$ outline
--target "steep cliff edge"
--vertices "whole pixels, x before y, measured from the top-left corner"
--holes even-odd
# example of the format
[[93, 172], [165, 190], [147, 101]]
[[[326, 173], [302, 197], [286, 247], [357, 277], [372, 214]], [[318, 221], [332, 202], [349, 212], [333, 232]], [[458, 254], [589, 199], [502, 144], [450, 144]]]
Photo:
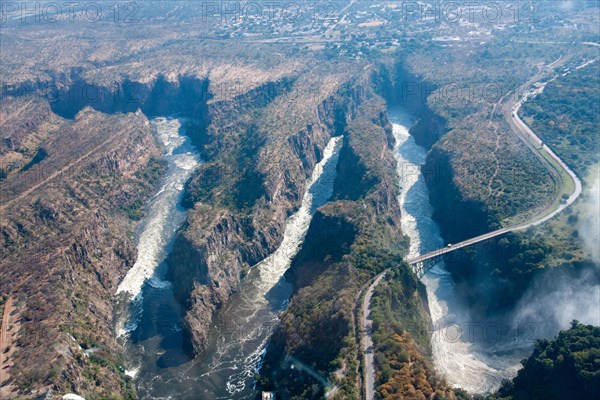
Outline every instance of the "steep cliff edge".
[[[443, 67], [427, 62], [429, 55], [419, 54], [420, 68], [416, 67], [414, 60], [407, 60], [398, 79], [404, 79], [405, 71], [420, 70], [427, 78], [417, 77], [416, 87], [424, 90], [414, 90], [415, 96], [422, 104], [419, 122], [411, 131], [417, 142], [430, 149], [422, 172], [430, 192], [430, 201], [434, 210], [433, 217], [438, 224], [446, 243], [454, 243], [529, 218], [547, 207], [555, 190], [551, 175], [515, 134], [509, 131], [499, 110], [501, 97], [486, 96], [476, 91], [477, 85], [457, 78], [453, 81], [443, 76]], [[447, 258], [446, 267], [451, 273], [457, 289], [470, 304], [472, 313], [482, 319], [510, 312], [546, 265], [561, 264], [569, 270], [578, 269], [586, 263], [566, 260], [562, 263], [553, 261], [546, 255], [557, 252], [531, 230], [524, 234], [513, 234], [489, 241], [484, 246], [457, 251]], [[485, 79], [501, 89], [498, 94], [508, 93], [512, 89], [503, 78], [501, 71], [488, 71]]]
[[483, 202], [466, 198], [455, 182], [455, 174], [449, 152], [439, 141], [449, 130], [447, 120], [435, 112], [428, 100], [438, 88], [436, 84], [411, 71], [401, 62], [391, 62], [387, 64], [382, 64], [374, 76], [374, 85], [391, 106], [398, 105], [405, 108], [418, 118], [416, 124], [410, 129], [410, 133], [415, 139], [416, 143], [430, 150], [425, 164], [421, 169], [430, 191], [430, 201], [434, 208], [434, 218], [440, 225], [444, 238], [449, 242], [456, 242], [482, 233], [497, 225], [498, 221], [489, 211]]
[[223, 304], [235, 290], [246, 271], [276, 249], [281, 241], [286, 220], [299, 206], [305, 184], [330, 137], [336, 134], [364, 98], [363, 89], [360, 83], [350, 83], [347, 75], [319, 75], [317, 84], [307, 73], [294, 80], [275, 84], [280, 90], [274, 91], [269, 85], [233, 99], [211, 103], [208, 108], [211, 124], [207, 129], [207, 136], [213, 139], [205, 149], [210, 158], [188, 183], [184, 204], [191, 208], [186, 223], [179, 232], [169, 259], [169, 279], [173, 282], [176, 298], [187, 307], [186, 319], [195, 351], [200, 352], [204, 347], [213, 312]]
[[186, 133], [200, 150], [206, 142], [205, 136], [205, 127], [209, 124], [207, 103], [212, 96], [209, 91], [209, 82], [206, 77], [188, 76], [178, 76], [167, 79], [162, 73], [140, 81], [125, 78], [115, 77], [116, 81], [109, 84], [100, 84], [86, 80], [85, 75], [74, 73], [68, 77], [61, 76], [55, 77], [54, 87], [45, 88], [46, 96], [54, 112], [64, 118], [72, 119], [80, 111], [86, 107], [90, 107], [98, 111], [109, 114], [134, 112], [140, 109], [147, 117], [176, 115], [187, 119], [186, 124]]
[[[9, 137], [3, 137], [1, 153], [4, 160], [10, 160], [8, 174], [2, 183], [2, 219], [0, 226], [3, 254], [0, 264], [0, 292], [12, 298], [21, 318], [21, 326], [14, 353], [6, 368], [13, 390], [11, 396], [34, 396], [50, 389], [63, 393], [74, 391], [82, 394], [123, 397], [136, 395], [132, 383], [124, 374], [123, 361], [118, 354], [122, 351], [114, 339], [113, 331], [112, 298], [118, 284], [135, 259], [134, 224], [129, 214], [134, 210], [139, 211], [156, 187], [163, 167], [159, 160], [160, 155], [146, 118], [141, 112], [109, 116], [84, 107], [71, 122], [52, 113], [47, 102], [39, 98], [9, 98], [2, 101], [14, 103], [5, 110], [25, 109], [41, 121], [27, 125], [27, 119], [9, 112], [5, 127]], [[41, 149], [45, 149], [46, 156], [26, 169], [18, 168]]]
[[[518, 195], [511, 199], [510, 188], [502, 193], [504, 203], [511, 205], [510, 210], [488, 193], [477, 192], [477, 185], [484, 185], [482, 173], [487, 167], [484, 160], [490, 154], [480, 149], [482, 157], [478, 159], [477, 154], [465, 154], [465, 147], [472, 147], [477, 144], [465, 145], [475, 128], [465, 127], [448, 113], [443, 103], [432, 100], [436, 98], [439, 83], [426, 81], [421, 77], [408, 73], [406, 67], [398, 67], [396, 79], [413, 88], [410, 95], [405, 92], [403, 105], [414, 111], [419, 118], [417, 123], [410, 131], [416, 142], [429, 150], [426, 161], [421, 170], [429, 190], [429, 200], [433, 208], [433, 218], [439, 225], [442, 236], [447, 243], [455, 243], [500, 227], [502, 219], [510, 213], [526, 210], [529, 206], [519, 201]], [[445, 266], [451, 273], [458, 290], [471, 305], [474, 313], [482, 317], [514, 306], [533, 278], [531, 268], [522, 266], [530, 265], [532, 259], [516, 258], [520, 251], [533, 250], [536, 255], [539, 251], [534, 243], [525, 243], [516, 235], [511, 235], [506, 243], [506, 239], [499, 245], [497, 240], [481, 249], [459, 251], [447, 258]], [[505, 183], [528, 174], [529, 171], [498, 165], [497, 173]], [[527, 163], [533, 171], [545, 176], [533, 162], [511, 141], [512, 150], [504, 153], [507, 157], [506, 163], [513, 163], [515, 158], [529, 159]], [[510, 284], [499, 272], [507, 268], [520, 271]], [[474, 127], [482, 124], [473, 122]], [[481, 144], [486, 151], [487, 145]], [[483, 131], [483, 137], [489, 133]]]
[[375, 89], [386, 101], [391, 106], [401, 106], [418, 118], [417, 122], [410, 130], [417, 144], [429, 149], [448, 131], [446, 119], [432, 110], [432, 106], [428, 101], [428, 97], [438, 89], [436, 84], [413, 72], [402, 63], [393, 58], [389, 60], [385, 60], [377, 66], [376, 72], [373, 76], [373, 85]]
[[361, 397], [361, 371], [360, 332], [356, 320], [359, 316], [354, 308], [361, 289], [375, 274], [393, 266], [408, 276], [399, 283], [408, 297], [418, 299], [409, 303], [405, 312], [413, 316], [412, 321], [404, 320], [408, 338], [413, 334], [424, 347], [416, 351], [427, 360], [429, 353], [427, 340], [423, 341], [422, 332], [426, 332], [429, 322], [424, 290], [408, 266], [400, 262], [407, 248], [407, 240], [400, 230], [400, 210], [397, 198], [398, 193], [396, 163], [392, 153], [393, 139], [383, 100], [373, 93], [369, 100], [361, 105], [352, 119], [346, 124], [344, 146], [340, 154], [334, 193], [332, 201], [319, 209], [313, 219], [302, 248], [285, 276], [294, 286], [294, 294], [287, 309], [283, 315], [280, 330], [273, 337], [264, 360], [259, 379], [262, 389], [275, 391], [284, 398], [320, 398], [324, 393], [323, 382], [299, 369], [290, 369], [290, 364], [307, 366], [329, 383], [330, 395], [337, 399], [356, 399]]
[[[213, 261], [221, 257], [220, 246], [227, 242], [245, 243], [238, 261], [253, 264], [266, 256], [280, 239], [283, 222], [303, 187], [287, 186], [285, 180], [305, 182], [337, 122], [330, 107], [336, 107], [333, 96], [315, 101], [314, 116], [292, 135], [281, 136], [271, 149], [287, 148], [280, 154], [288, 165], [284, 175], [273, 177], [258, 170], [258, 166], [276, 168], [259, 158], [258, 149], [265, 141], [254, 141], [252, 128], [240, 141], [236, 134], [246, 129], [259, 112], [266, 112], [262, 122], [274, 124], [273, 115], [263, 109], [289, 87], [288, 79], [257, 86], [256, 80], [235, 88], [244, 92], [226, 102], [221, 94], [208, 93], [208, 80], [184, 76], [168, 80], [160, 75], [141, 81], [122, 80], [117, 86], [98, 86], [84, 80], [76, 71], [70, 76], [57, 77], [55, 82], [39, 91], [48, 98], [27, 98], [27, 88], [13, 86], [12, 92], [23, 96], [4, 98], [3, 116], [10, 125], [0, 147], [2, 166], [2, 232], [5, 248], [12, 248], [2, 260], [1, 293], [15, 296], [25, 319], [24, 329], [31, 336], [20, 343], [14, 359], [15, 371], [10, 381], [18, 391], [33, 389], [35, 394], [47, 389], [122, 397], [134, 396], [133, 384], [125, 375], [119, 347], [113, 337], [112, 300], [117, 285], [136, 258], [132, 223], [143, 215], [143, 206], [158, 183], [163, 166], [146, 115], [175, 114], [184, 118], [186, 129], [194, 143], [210, 162], [240, 168], [245, 174], [227, 187], [235, 189], [234, 201], [223, 208], [214, 204], [196, 205], [199, 212], [190, 217], [193, 243], [182, 245], [180, 237], [176, 246], [185, 247], [177, 256], [186, 259], [186, 250], [193, 249], [193, 256], [185, 261], [184, 273], [194, 274], [194, 263], [203, 256]], [[221, 264], [211, 264], [215, 291], [206, 296], [216, 305], [226, 300], [240, 280], [240, 271], [231, 272]], [[262, 198], [258, 212], [250, 210], [258, 198], [247, 193], [254, 182], [244, 179], [253, 174], [267, 182], [270, 199]], [[189, 304], [194, 279], [206, 284], [203, 274], [176, 280], [175, 290], [184, 304]], [[48, 365], [32, 363], [32, 356], [42, 346], [47, 354]], [[268, 228], [254, 236], [253, 218], [264, 224], [272, 220]], [[284, 199], [289, 208], [266, 205]], [[7, 267], [21, 256], [25, 263], [15, 268]], [[224, 126], [231, 127], [232, 135], [222, 134]], [[221, 100], [212, 102], [210, 115], [208, 102], [213, 96]], [[245, 105], [247, 113], [238, 114], [240, 105]], [[25, 302], [20, 296], [24, 293], [32, 294]], [[90, 386], [92, 380], [101, 386], [101, 390]], [[219, 122], [209, 126], [209, 116]], [[274, 131], [268, 130], [259, 133], [264, 137]], [[294, 107], [294, 99], [288, 98], [289, 107]], [[205, 236], [216, 240], [201, 243]], [[208, 220], [196, 219], [197, 215], [207, 216]], [[259, 181], [258, 193], [265, 194]], [[306, 131], [313, 133], [305, 141]], [[41, 323], [47, 313], [52, 316]]]

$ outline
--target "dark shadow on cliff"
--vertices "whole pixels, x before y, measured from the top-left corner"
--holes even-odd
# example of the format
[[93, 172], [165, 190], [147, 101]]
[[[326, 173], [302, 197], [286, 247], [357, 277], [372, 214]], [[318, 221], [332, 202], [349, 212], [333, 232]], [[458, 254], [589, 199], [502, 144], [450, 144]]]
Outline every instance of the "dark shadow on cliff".
[[199, 151], [206, 142], [206, 129], [210, 123], [207, 102], [212, 97], [209, 93], [209, 79], [201, 79], [191, 76], [180, 76], [176, 82], [167, 81], [164, 76], [159, 75], [154, 82], [148, 84], [127, 80], [116, 83], [111, 86], [101, 86], [88, 83], [75, 72], [63, 89], [51, 89], [47, 95], [52, 111], [65, 119], [73, 119], [82, 110], [87, 107], [91, 107], [97, 111], [109, 114], [134, 112], [139, 109], [150, 119], [159, 116], [176, 116], [190, 119], [186, 132]]
[[[311, 215], [311, 222], [298, 252], [292, 261], [288, 270], [305, 248], [307, 238], [313, 226], [314, 219], [319, 208], [328, 203], [333, 193], [333, 188], [337, 175], [336, 169], [339, 165], [339, 158], [335, 169], [331, 164], [334, 162], [333, 157], [323, 166], [323, 172], [319, 178], [312, 184], [308, 191], [312, 195], [313, 201], [309, 212]], [[273, 311], [278, 311], [282, 309], [281, 298], [275, 294], [280, 290], [279, 285], [290, 285], [286, 278], [287, 270], [277, 285], [273, 288], [265, 295]], [[314, 245], [309, 241], [309, 249], [313, 249]], [[325, 243], [320, 243], [319, 246], [320, 248]]]
[[[169, 368], [178, 366], [193, 359], [193, 349], [189, 335], [184, 326], [183, 312], [170, 287], [154, 287], [147, 282], [142, 289], [143, 297], [141, 308], [142, 314], [137, 329], [131, 333], [130, 339], [133, 345], [143, 345], [147, 341], [153, 342], [157, 339], [160, 344], [156, 346], [162, 353], [144, 355], [144, 357], [155, 357], [155, 365], [159, 368]], [[149, 352], [154, 348], [148, 347]]]

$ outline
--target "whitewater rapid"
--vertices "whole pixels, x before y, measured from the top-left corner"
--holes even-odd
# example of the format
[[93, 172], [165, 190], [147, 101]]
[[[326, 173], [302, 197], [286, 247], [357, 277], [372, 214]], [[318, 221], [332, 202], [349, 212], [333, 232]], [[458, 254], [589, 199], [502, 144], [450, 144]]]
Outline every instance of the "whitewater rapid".
[[[156, 399], [253, 399], [257, 394], [254, 381], [271, 334], [279, 321], [279, 313], [285, 308], [293, 287], [282, 277], [299, 250], [316, 209], [325, 203], [332, 195], [336, 168], [343, 137], [332, 137], [323, 152], [322, 160], [316, 165], [309, 180], [299, 209], [287, 219], [282, 242], [275, 252], [253, 267], [241, 283], [238, 290], [214, 316], [208, 335], [206, 349], [194, 359], [186, 349], [185, 331], [181, 329], [183, 322], [183, 311], [175, 300], [170, 286], [159, 287], [146, 283], [138, 294], [141, 306], [139, 323], [131, 333], [131, 344], [128, 349], [130, 364], [135, 365], [137, 389], [141, 398]], [[140, 273], [144, 274], [145, 269], [139, 268]]]
[[[520, 367], [520, 362], [530, 351], [533, 339], [527, 332], [512, 336], [508, 342], [504, 333], [501, 339], [498, 333], [503, 327], [490, 321], [472, 321], [469, 315], [469, 309], [456, 292], [454, 284], [442, 261], [423, 277], [422, 282], [426, 285], [430, 315], [433, 323], [431, 342], [436, 371], [446, 378], [449, 384], [462, 388], [472, 393], [484, 393], [497, 389], [503, 379], [513, 378]], [[432, 218], [433, 210], [429, 202], [429, 193], [424, 176], [419, 169], [425, 162], [427, 153], [426, 149], [416, 144], [409, 131], [416, 121], [404, 109], [393, 109], [388, 112], [396, 143], [394, 151], [398, 164], [398, 173], [400, 178], [401, 194], [399, 200], [402, 211], [401, 224], [403, 232], [410, 237], [410, 248], [407, 259], [441, 248], [445, 245], [438, 226]]]
[[[218, 331], [217, 354], [211, 361], [211, 365], [215, 370], [232, 369], [225, 383], [228, 394], [225, 398], [235, 395], [235, 399], [252, 398], [255, 394], [252, 384], [271, 334], [279, 319], [277, 314], [286, 307], [289, 293], [279, 298], [268, 295], [282, 279], [283, 275], [300, 249], [314, 213], [318, 207], [322, 205], [331, 197], [342, 137], [338, 136], [331, 139], [325, 149], [322, 160], [315, 166], [303, 197], [301, 207], [287, 220], [282, 242], [275, 252], [254, 267], [244, 283], [238, 295], [234, 296], [220, 314], [226, 320], [219, 320], [223, 324]], [[210, 377], [211, 371], [205, 377]], [[224, 330], [229, 334], [223, 335]]]
[[[175, 232], [184, 220], [186, 214], [179, 204], [184, 185], [200, 162], [199, 156], [187, 137], [183, 134], [180, 120], [160, 117], [154, 119], [150, 122], [163, 149], [163, 159], [169, 163], [159, 191], [155, 194], [146, 207], [146, 215], [142, 224], [137, 246], [138, 255], [133, 267], [129, 270], [117, 289], [117, 295], [123, 294], [127, 301], [134, 301], [139, 302], [141, 298], [143, 285], [147, 282], [154, 286], [165, 286], [170, 284], [159, 277], [157, 271], [167, 254], [169, 245], [173, 240]], [[122, 315], [117, 324], [117, 336], [125, 335], [137, 326], [137, 317], [134, 312], [133, 315]]]

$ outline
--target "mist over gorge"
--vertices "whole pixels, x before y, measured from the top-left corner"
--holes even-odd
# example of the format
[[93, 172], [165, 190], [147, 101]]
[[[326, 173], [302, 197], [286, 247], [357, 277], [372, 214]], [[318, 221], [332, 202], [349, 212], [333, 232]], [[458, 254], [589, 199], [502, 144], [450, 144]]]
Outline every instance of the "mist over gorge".
[[584, 324], [600, 326], [600, 317], [596, 303], [600, 296], [600, 285], [598, 281], [600, 257], [597, 244], [600, 239], [600, 179], [596, 173], [592, 172], [593, 179], [588, 192], [581, 205], [581, 219], [577, 224], [577, 231], [581, 238], [585, 250], [594, 262], [594, 267], [576, 274], [561, 273], [549, 274], [540, 277], [532, 283], [532, 287], [526, 293], [514, 311], [514, 323], [523, 325], [533, 324], [537, 336], [545, 338], [552, 338], [558, 330], [568, 328], [572, 320], [577, 320]]
[[599, 226], [600, 8], [590, 1], [444, 2], [334, 0], [314, 3], [164, 1], [72, 4], [3, 2], [0, 8], [0, 238], [0, 398], [95, 399], [107, 398], [248, 399], [584, 399], [600, 397], [600, 320]]

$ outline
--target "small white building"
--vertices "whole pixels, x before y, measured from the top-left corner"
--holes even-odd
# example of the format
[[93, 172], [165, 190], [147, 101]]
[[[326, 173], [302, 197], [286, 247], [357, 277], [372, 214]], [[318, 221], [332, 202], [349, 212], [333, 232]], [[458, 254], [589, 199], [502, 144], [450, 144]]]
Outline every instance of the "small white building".
[[262, 400], [276, 400], [276, 397], [274, 392], [262, 392]]
[[76, 394], [70, 393], [67, 394], [66, 394], [61, 398], [64, 400], [84, 400], [86, 399]]

